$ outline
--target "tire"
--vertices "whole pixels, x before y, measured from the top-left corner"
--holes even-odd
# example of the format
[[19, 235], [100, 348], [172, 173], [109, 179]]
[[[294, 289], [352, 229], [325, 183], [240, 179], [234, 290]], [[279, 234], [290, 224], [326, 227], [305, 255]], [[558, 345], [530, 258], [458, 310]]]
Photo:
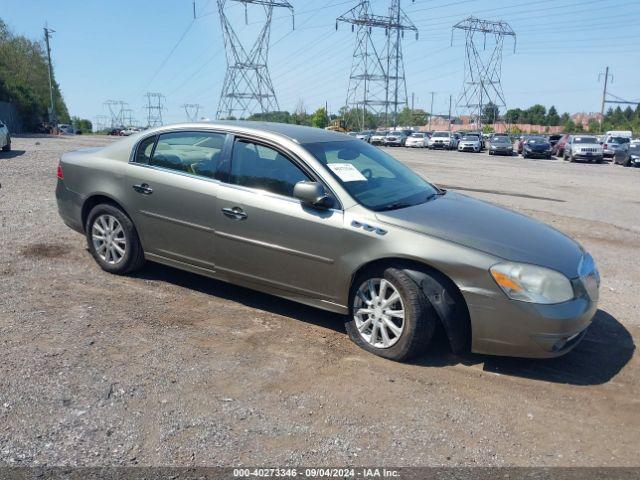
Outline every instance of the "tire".
[[487, 153], [491, 156], [493, 155], [493, 152], [491, 150]]
[[[110, 273], [121, 275], [128, 274], [140, 269], [145, 262], [144, 253], [135, 227], [127, 215], [117, 207], [109, 204], [99, 204], [92, 209], [88, 215], [85, 229], [88, 248], [95, 260], [102, 269]], [[110, 243], [116, 245], [110, 254], [105, 248], [105, 259], [98, 251], [99, 240], [94, 240], [94, 233], [100, 236], [100, 229], [106, 230], [104, 221], [108, 222], [111, 217], [116, 221], [111, 225], [112, 231], [117, 232], [116, 223], [120, 226], [121, 235], [116, 233], [109, 234], [114, 239]], [[116, 251], [117, 246], [124, 251], [123, 255]], [[118, 261], [112, 255], [122, 255]]]
[[11, 140], [9, 136], [7, 139], [7, 143], [6, 145], [2, 147], [2, 151], [5, 152], [10, 152], [11, 150]]
[[[394, 268], [367, 270], [355, 279], [350, 296], [350, 315], [346, 322], [346, 329], [352, 341], [365, 350], [382, 357], [396, 361], [404, 361], [417, 356], [425, 351], [433, 335], [437, 321], [437, 315], [418, 285], [402, 270]], [[356, 315], [357, 309], [370, 306], [357, 293], [362, 288], [368, 291], [368, 282], [372, 281], [378, 294], [382, 280], [388, 283], [386, 290], [385, 297], [390, 299], [394, 289], [399, 295], [401, 302], [397, 301], [391, 304], [389, 308], [397, 312], [399, 307], [404, 311], [400, 334], [396, 336], [386, 325], [386, 320], [379, 320], [378, 327], [373, 344], [371, 339], [376, 323], [375, 313]], [[392, 336], [389, 347], [384, 347], [382, 329], [386, 332], [388, 338]], [[363, 329], [365, 333], [361, 334], [357, 324], [361, 327], [368, 322], [372, 327]], [[386, 317], [392, 320], [397, 329], [399, 320], [392, 317]], [[370, 302], [372, 295], [366, 292], [364, 299]], [[378, 312], [390, 311], [379, 307]], [[364, 337], [368, 332], [369, 339]]]

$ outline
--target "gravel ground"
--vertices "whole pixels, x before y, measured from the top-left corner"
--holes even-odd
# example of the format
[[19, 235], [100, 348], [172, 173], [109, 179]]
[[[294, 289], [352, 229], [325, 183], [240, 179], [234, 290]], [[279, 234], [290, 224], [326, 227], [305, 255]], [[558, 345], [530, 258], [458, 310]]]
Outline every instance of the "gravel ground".
[[640, 171], [607, 164], [599, 165], [420, 150], [392, 149], [391, 153], [442, 186], [522, 211], [572, 235], [594, 254], [603, 275], [601, 308], [585, 340], [569, 355], [555, 360], [525, 360], [474, 355], [454, 356], [438, 338], [426, 356], [413, 364], [398, 364], [369, 355], [348, 341], [340, 316], [150, 263], [137, 275], [124, 278], [101, 272], [86, 250], [83, 237], [66, 228], [57, 215], [54, 195], [56, 160], [64, 151], [108, 143], [108, 137], [14, 137], [14, 152], [0, 155], [0, 465], [271, 465], [295, 465], [636, 466], [640, 464], [640, 363], [633, 352], [640, 335], [637, 286], [640, 282]]

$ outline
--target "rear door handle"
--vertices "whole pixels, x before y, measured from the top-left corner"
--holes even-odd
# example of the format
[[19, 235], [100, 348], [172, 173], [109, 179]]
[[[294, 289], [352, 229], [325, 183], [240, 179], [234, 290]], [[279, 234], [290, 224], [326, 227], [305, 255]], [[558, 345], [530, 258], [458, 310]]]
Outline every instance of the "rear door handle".
[[237, 220], [245, 220], [248, 216], [243, 210], [242, 208], [238, 207], [226, 207], [221, 209], [224, 215], [230, 218]]
[[153, 193], [153, 189], [147, 184], [145, 183], [141, 183], [143, 184], [139, 184], [133, 185], [133, 189], [137, 192], [142, 194], [149, 195]]

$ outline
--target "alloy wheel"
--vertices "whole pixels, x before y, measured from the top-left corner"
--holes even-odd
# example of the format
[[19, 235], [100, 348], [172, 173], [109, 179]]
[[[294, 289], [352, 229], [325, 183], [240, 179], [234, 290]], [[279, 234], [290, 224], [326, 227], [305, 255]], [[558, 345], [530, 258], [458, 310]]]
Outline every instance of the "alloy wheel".
[[383, 278], [373, 278], [364, 282], [357, 291], [353, 303], [353, 314], [357, 329], [363, 340], [372, 346], [378, 348], [388, 348], [394, 345], [401, 337], [405, 323], [405, 310], [400, 293], [392, 283]]
[[104, 214], [97, 217], [93, 223], [92, 230], [92, 240], [94, 248], [98, 256], [105, 262], [111, 265], [118, 265], [123, 259], [126, 252], [127, 244], [125, 234], [121, 224], [114, 216], [108, 214]]

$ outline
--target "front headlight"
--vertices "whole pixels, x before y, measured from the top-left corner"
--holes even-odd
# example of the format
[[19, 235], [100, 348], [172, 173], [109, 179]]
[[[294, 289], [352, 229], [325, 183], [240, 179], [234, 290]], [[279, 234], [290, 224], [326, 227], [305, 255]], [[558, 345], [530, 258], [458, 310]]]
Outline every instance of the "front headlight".
[[490, 270], [492, 277], [509, 298], [515, 300], [540, 304], [553, 304], [565, 302], [574, 298], [574, 292], [571, 283], [567, 277], [557, 271], [533, 265], [505, 262], [493, 266]]

